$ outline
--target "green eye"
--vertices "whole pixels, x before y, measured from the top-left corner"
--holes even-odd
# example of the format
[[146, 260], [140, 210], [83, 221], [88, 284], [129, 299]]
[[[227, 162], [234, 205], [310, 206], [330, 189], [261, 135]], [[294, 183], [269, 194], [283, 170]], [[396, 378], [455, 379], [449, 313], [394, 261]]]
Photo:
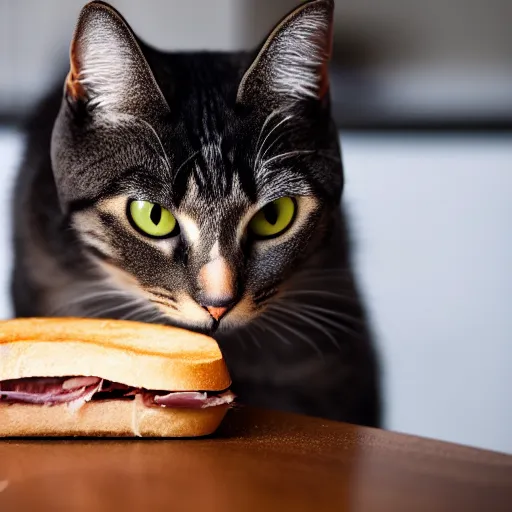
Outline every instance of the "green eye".
[[258, 211], [249, 223], [249, 230], [259, 238], [270, 238], [278, 236], [286, 230], [292, 223], [295, 217], [296, 209], [296, 200], [290, 197], [283, 197], [265, 205], [262, 209]]
[[146, 201], [131, 201], [128, 206], [128, 217], [134, 227], [145, 235], [155, 238], [165, 238], [179, 234], [179, 226], [175, 218], [170, 211], [157, 204]]

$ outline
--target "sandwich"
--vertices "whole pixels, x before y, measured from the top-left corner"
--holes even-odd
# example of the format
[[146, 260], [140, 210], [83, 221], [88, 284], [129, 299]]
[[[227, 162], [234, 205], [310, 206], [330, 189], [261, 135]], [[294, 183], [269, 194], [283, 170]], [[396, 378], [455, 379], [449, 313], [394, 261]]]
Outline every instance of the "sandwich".
[[224, 360], [216, 342], [208, 336], [173, 327], [118, 320], [41, 318], [0, 321], [0, 437], [41, 436], [188, 437], [209, 435], [217, 429], [235, 398], [229, 390], [231, 380]]

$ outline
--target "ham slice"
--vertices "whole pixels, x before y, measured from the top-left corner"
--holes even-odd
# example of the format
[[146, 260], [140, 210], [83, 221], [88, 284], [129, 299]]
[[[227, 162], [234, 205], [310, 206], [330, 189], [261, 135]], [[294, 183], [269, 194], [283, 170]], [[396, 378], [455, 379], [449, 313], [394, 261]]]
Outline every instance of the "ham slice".
[[233, 393], [229, 391], [227, 391], [219, 395], [208, 396], [207, 392], [173, 392], [163, 395], [151, 394], [151, 397], [154, 404], [164, 407], [197, 408], [204, 408], [232, 403], [235, 397]]
[[37, 404], [50, 406], [58, 404], [66, 403], [74, 410], [80, 409], [84, 404], [92, 400], [113, 399], [132, 399], [136, 395], [141, 395], [146, 406], [172, 407], [196, 409], [231, 404], [236, 396], [230, 391], [214, 394], [203, 392], [173, 392], [151, 391], [135, 388], [94, 377], [65, 377], [63, 378], [28, 378], [0, 382], [0, 402]]
[[0, 382], [0, 400], [4, 399], [10, 402], [21, 402], [25, 403], [54, 405], [62, 403], [69, 403], [90, 398], [98, 390], [101, 383], [101, 379], [88, 377], [89, 378], [79, 378], [65, 379], [53, 378], [31, 379], [22, 379]]
[[99, 384], [101, 381], [101, 379], [96, 377], [73, 377], [75, 378], [70, 378], [66, 380], [62, 383], [62, 390], [71, 390], [83, 387], [86, 387]]

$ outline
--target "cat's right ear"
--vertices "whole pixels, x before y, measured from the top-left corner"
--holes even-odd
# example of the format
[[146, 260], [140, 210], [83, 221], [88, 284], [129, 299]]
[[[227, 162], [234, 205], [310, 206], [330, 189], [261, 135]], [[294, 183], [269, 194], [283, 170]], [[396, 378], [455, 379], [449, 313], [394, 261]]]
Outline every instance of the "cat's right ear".
[[126, 22], [116, 10], [104, 2], [94, 1], [84, 6], [79, 17], [71, 45], [70, 54], [70, 70], [66, 80], [65, 93], [69, 102], [81, 102], [87, 104], [91, 110], [106, 114], [117, 114], [149, 115], [168, 111], [168, 106], [156, 82], [152, 72], [139, 46], [133, 33]]
[[305, 101], [321, 101], [325, 98], [329, 88], [328, 69], [332, 46], [334, 0], [311, 0], [303, 2], [277, 25], [265, 41], [255, 59], [241, 80], [237, 95], [237, 103], [255, 105], [259, 108], [291, 105]]

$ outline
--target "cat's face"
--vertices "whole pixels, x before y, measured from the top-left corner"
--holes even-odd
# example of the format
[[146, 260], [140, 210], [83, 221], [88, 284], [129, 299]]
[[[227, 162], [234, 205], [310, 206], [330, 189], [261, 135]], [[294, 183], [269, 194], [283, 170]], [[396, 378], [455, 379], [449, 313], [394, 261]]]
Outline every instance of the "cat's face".
[[52, 144], [52, 160], [61, 204], [92, 262], [118, 287], [145, 298], [174, 324], [205, 331], [242, 326], [257, 317], [302, 264], [320, 248], [339, 201], [342, 182], [337, 136], [329, 115], [326, 74], [333, 2], [321, 0], [302, 5], [276, 28], [253, 61], [245, 55], [208, 54], [162, 55], [137, 43], [129, 28], [114, 10], [102, 3], [90, 4], [83, 9], [72, 46], [71, 70], [67, 80], [65, 98], [55, 126]]

